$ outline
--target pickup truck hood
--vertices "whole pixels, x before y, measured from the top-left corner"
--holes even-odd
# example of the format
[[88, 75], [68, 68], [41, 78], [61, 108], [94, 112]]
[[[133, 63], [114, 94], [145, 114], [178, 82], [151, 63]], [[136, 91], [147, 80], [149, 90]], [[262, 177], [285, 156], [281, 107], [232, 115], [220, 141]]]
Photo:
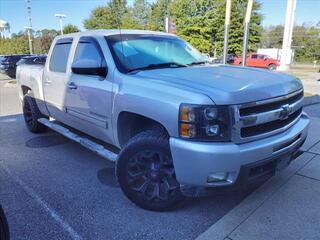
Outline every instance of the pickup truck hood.
[[170, 68], [142, 71], [135, 74], [136, 77], [152, 80], [161, 81], [166, 84], [174, 85], [178, 87], [200, 92], [207, 95], [218, 105], [224, 105], [244, 103], [257, 101], [280, 96], [288, 94], [302, 88], [302, 84], [300, 80], [292, 76], [281, 73], [258, 69], [233, 66], [220, 65], [212, 66], [205, 65], [203, 66], [199, 66], [176, 68]]

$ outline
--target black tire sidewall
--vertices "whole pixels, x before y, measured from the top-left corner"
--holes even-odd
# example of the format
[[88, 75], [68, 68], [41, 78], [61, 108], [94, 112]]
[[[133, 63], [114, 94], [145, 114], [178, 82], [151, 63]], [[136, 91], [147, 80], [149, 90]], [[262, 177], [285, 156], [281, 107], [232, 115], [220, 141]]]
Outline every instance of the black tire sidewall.
[[9, 238], [9, 232], [8, 223], [4, 212], [0, 204], [0, 240], [9, 240], [10, 236]]
[[274, 71], [276, 69], [276, 65], [274, 64], [270, 64], [269, 66], [268, 64], [268, 68], [270, 71]]
[[145, 209], [155, 211], [168, 211], [173, 209], [183, 198], [180, 189], [175, 190], [174, 194], [168, 200], [155, 203], [155, 202], [145, 200], [144, 198], [139, 196], [135, 191], [130, 188], [127, 182], [127, 168], [128, 160], [137, 153], [141, 151], [150, 150], [161, 152], [166, 155], [172, 159], [171, 154], [170, 148], [168, 140], [162, 137], [156, 137], [156, 135], [152, 136], [151, 132], [149, 136], [139, 138], [139, 136], [128, 144], [123, 149], [120, 153], [116, 166], [116, 173], [118, 180], [120, 186], [125, 195], [133, 202], [137, 205]]
[[30, 95], [28, 94], [24, 96], [23, 103], [23, 109], [25, 106], [25, 104], [28, 104], [31, 111], [32, 119], [32, 124], [28, 124], [25, 118], [25, 113], [23, 112], [26, 125], [29, 130], [30, 131], [34, 133], [38, 133], [46, 131], [47, 128], [43, 125], [38, 122], [37, 120], [40, 118], [45, 117], [40, 112], [36, 104], [35, 99]]

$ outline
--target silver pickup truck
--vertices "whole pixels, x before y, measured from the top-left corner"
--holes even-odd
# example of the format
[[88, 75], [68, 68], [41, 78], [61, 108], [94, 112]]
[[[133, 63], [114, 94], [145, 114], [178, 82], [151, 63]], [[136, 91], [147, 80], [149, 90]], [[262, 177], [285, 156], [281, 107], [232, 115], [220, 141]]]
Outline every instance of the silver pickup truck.
[[45, 66], [19, 66], [17, 74], [20, 100], [23, 104], [23, 111], [26, 125], [31, 132], [36, 133], [44, 131], [49, 127], [78, 142], [101, 155], [116, 161], [116, 174], [121, 188], [126, 196], [140, 207], [151, 210], [162, 211], [171, 209], [187, 195], [195, 195], [205, 190], [226, 187], [240, 187], [271, 175], [294, 159], [298, 150], [306, 139], [309, 120], [302, 110], [303, 86], [297, 78], [279, 73], [256, 69], [222, 65], [210, 65], [205, 57], [185, 41], [174, 35], [159, 32], [128, 30], [101, 30], [58, 36], [53, 42]]

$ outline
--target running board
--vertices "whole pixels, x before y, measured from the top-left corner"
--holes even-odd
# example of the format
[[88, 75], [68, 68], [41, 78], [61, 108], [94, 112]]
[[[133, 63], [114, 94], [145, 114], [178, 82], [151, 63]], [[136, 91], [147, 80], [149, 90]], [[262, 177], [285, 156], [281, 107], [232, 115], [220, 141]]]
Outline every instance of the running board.
[[93, 141], [86, 138], [80, 136], [72, 132], [68, 129], [64, 127], [57, 122], [55, 121], [51, 121], [45, 118], [41, 118], [37, 121], [44, 125], [53, 130], [74, 141], [79, 143], [80, 144], [84, 147], [109, 160], [112, 161], [116, 161], [118, 156], [119, 155], [107, 149], [103, 146]]

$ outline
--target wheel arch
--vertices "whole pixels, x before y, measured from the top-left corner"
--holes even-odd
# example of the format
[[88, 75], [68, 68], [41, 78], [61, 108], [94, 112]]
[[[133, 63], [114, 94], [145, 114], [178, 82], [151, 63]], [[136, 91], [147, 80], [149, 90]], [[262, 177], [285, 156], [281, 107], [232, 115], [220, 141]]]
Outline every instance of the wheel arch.
[[123, 111], [119, 113], [117, 120], [117, 138], [119, 145], [121, 148], [133, 137], [143, 131], [148, 130], [154, 129], [158, 129], [164, 131], [169, 137], [169, 133], [165, 126], [156, 120], [146, 116], [132, 112], [127, 111]]
[[29, 87], [25, 85], [21, 85], [22, 96], [24, 96], [29, 93], [32, 92], [32, 89]]

